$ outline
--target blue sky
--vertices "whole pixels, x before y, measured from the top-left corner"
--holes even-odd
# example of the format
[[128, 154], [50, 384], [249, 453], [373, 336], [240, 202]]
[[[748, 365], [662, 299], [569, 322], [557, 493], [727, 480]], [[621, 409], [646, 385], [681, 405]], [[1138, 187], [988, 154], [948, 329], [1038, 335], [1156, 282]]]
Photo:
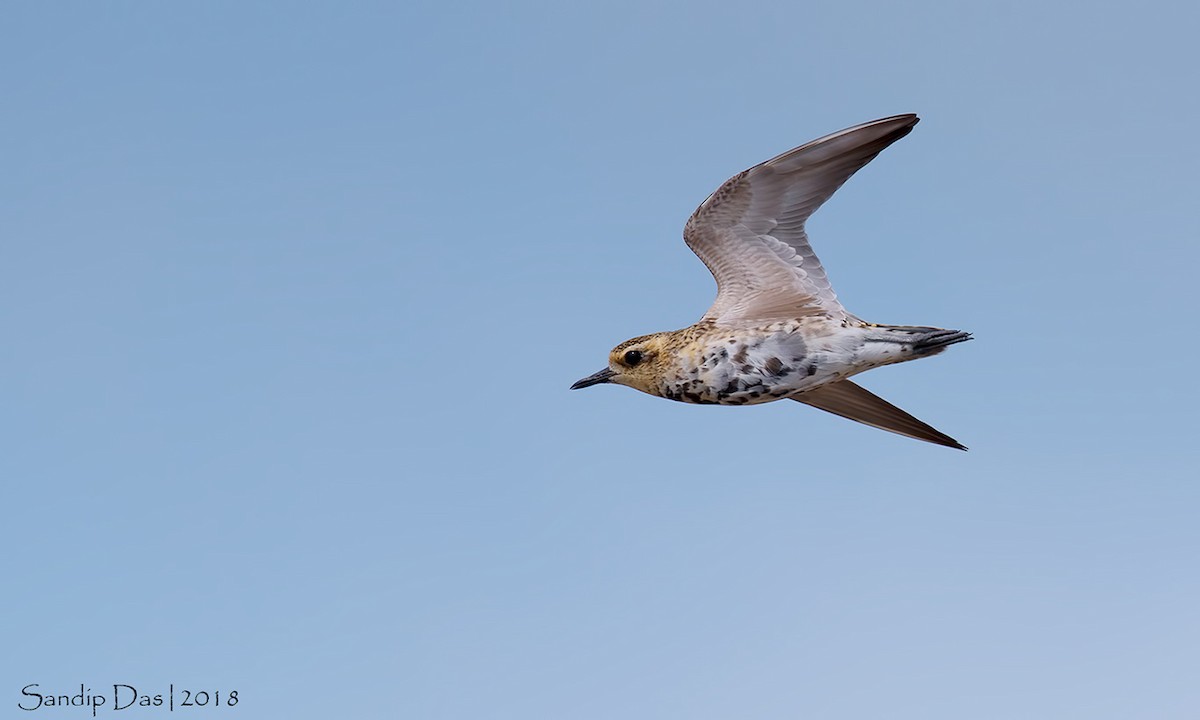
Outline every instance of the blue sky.
[[[13, 4], [1, 24], [0, 277], [4, 538], [1, 715], [82, 717], [82, 709], [13, 710], [27, 684], [55, 694], [130, 684], [145, 692], [239, 690], [241, 718], [921, 718], [1193, 718], [1200, 703], [1200, 591], [1195, 379], [1198, 215], [1195, 4], [952, 3], [780, 4], [684, 3], [108, 3]], [[680, 239], [683, 220], [731, 174], [826, 132], [900, 112], [919, 112], [922, 124], [855, 177], [809, 223], [811, 238], [847, 308], [871, 321], [966, 328], [978, 338], [935, 359], [873, 371], [861, 383], [972, 447], [966, 454], [889, 435], [790, 402], [738, 409], [673, 404], [613, 386], [567, 392], [626, 337], [690, 325], [712, 301], [713, 281]]]

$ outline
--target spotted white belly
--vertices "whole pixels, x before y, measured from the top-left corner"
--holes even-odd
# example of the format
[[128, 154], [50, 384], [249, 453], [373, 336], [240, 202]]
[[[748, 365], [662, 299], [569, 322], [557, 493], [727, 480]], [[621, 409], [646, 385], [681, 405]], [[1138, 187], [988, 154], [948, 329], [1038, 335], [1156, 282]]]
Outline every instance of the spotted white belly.
[[676, 367], [663, 377], [660, 394], [666, 398], [692, 403], [738, 405], [765, 403], [786, 397], [854, 374], [855, 346], [861, 344], [854, 332], [838, 327], [839, 332], [820, 327], [804, 326], [794, 322], [762, 328], [732, 331], [727, 335], [703, 338], [687, 351], [678, 354]]

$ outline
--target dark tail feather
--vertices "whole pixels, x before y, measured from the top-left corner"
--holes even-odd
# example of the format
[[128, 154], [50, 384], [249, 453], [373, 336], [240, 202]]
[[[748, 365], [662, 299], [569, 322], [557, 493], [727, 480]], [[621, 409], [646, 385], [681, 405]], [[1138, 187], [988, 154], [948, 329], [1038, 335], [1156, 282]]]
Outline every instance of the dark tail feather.
[[949, 330], [939, 330], [919, 339], [913, 346], [913, 352], [918, 354], [927, 355], [939, 353], [950, 345], [971, 340], [973, 336], [968, 332]]
[[[843, 380], [822, 386], [793, 397], [792, 399], [852, 420], [909, 437], [966, 451], [967, 448], [952, 438], [848, 380]], [[970, 338], [966, 333], [957, 333], [966, 337], [949, 341], [942, 346]]]
[[872, 342], [889, 342], [909, 345], [914, 357], [933, 355], [939, 353], [950, 345], [971, 340], [973, 336], [968, 332], [921, 326], [903, 326], [880, 325], [874, 326], [879, 332], [868, 339]]

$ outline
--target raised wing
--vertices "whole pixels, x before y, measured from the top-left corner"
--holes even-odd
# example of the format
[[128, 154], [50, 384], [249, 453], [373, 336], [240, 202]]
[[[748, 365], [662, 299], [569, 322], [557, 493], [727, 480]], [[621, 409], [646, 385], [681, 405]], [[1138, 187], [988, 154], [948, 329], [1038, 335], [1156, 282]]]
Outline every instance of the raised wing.
[[825, 315], [841, 320], [857, 320], [842, 307], [805, 233], [805, 222], [847, 179], [892, 143], [908, 134], [919, 120], [916, 115], [908, 114], [872, 121], [824, 137], [794, 149], [734, 176], [705, 200], [686, 223], [684, 239], [710, 270], [718, 283], [717, 299], [703, 318], [721, 323]]

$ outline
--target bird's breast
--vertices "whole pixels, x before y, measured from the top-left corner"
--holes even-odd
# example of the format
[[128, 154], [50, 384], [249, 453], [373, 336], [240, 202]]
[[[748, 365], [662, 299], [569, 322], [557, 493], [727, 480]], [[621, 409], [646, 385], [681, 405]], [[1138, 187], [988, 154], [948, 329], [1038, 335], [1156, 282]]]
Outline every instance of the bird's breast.
[[801, 327], [785, 326], [727, 333], [699, 338], [676, 352], [673, 366], [661, 377], [659, 394], [663, 397], [688, 403], [735, 405], [757, 404], [773, 401], [812, 387], [827, 379], [819, 366], [823, 353], [819, 347], [811, 347]]

